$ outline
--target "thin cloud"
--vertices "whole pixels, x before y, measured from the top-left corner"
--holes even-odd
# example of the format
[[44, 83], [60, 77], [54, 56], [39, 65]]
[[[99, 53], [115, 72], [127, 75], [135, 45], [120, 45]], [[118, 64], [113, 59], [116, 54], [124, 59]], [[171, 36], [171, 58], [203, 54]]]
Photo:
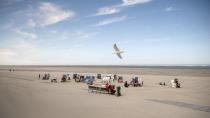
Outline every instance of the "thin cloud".
[[70, 40], [68, 39], [74, 40], [78, 40], [76, 41], [88, 39], [95, 36], [96, 34], [97, 36], [97, 32], [93, 32], [81, 31], [77, 31], [73, 32], [66, 32], [62, 33], [61, 38], [63, 40]]
[[151, 2], [153, 0], [122, 0], [121, 3], [116, 5], [104, 7], [98, 9], [96, 14], [92, 16], [108, 15], [118, 13], [122, 10], [120, 9], [123, 9], [125, 7], [129, 6], [133, 6], [139, 4], [143, 4]]
[[4, 7], [16, 4], [16, 3], [24, 1], [25, 0], [1, 0], [0, 3], [0, 7]]
[[95, 15], [95, 16], [104, 15], [114, 14], [120, 12], [120, 9], [114, 6], [110, 6], [112, 7], [103, 7], [98, 9], [96, 14]]
[[73, 33], [70, 37], [77, 40], [86, 39], [87, 39], [96, 35], [98, 33], [96, 32], [89, 32], [81, 31], [77, 31]]
[[79, 39], [87, 39], [96, 35], [98, 33], [94, 32], [90, 32], [88, 33], [84, 33], [79, 36]]
[[33, 33], [26, 32], [19, 29], [15, 29], [15, 32], [21, 36], [23, 38], [29, 39], [27, 38], [32, 39], [36, 39], [37, 37], [37, 35]]
[[123, 4], [122, 2], [121, 6], [130, 6], [139, 4], [143, 4], [153, 1], [151, 0], [122, 0]]
[[36, 25], [35, 21], [32, 19], [28, 19], [27, 25], [31, 27], [35, 27]]
[[106, 19], [97, 23], [97, 24], [93, 26], [96, 26], [97, 27], [106, 25], [111, 24], [113, 23], [122, 21], [126, 19], [128, 17], [124, 16], [120, 16], [122, 17], [115, 17], [110, 19]]
[[173, 11], [175, 9], [171, 6], [169, 7], [168, 7], [164, 10], [167, 12]]
[[63, 21], [69, 18], [71, 18], [76, 14], [73, 11], [69, 10], [65, 10], [63, 9], [59, 6], [52, 3], [46, 2], [42, 2], [44, 3], [40, 3], [39, 7], [38, 7], [33, 16], [33, 17], [28, 20], [28, 25], [32, 27], [38, 26], [39, 27], [44, 27], [50, 25], [55, 24], [59, 22]]

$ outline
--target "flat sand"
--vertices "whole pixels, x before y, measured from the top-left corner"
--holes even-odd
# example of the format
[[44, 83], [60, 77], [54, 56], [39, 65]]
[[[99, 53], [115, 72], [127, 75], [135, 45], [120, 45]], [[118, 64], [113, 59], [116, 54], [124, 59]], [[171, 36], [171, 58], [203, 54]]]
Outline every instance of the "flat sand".
[[[192, 69], [144, 68], [117, 68], [111, 67], [107, 68], [103, 67], [15, 67], [15, 72], [9, 72], [7, 67], [0, 67], [0, 118], [108, 118], [141, 118], [169, 118], [210, 118], [210, 69]], [[86, 73], [110, 73], [122, 75], [124, 79], [129, 81], [133, 73], [134, 74], [140, 75], [144, 82], [144, 87], [134, 87], [124, 88], [122, 84], [115, 83], [122, 87], [122, 96], [118, 97], [113, 95], [92, 93], [88, 92], [86, 83], [75, 83], [74, 81], [63, 83], [50, 83], [50, 81], [40, 80], [38, 78], [38, 74], [50, 73], [52, 78], [56, 77], [60, 79], [63, 73], [75, 73], [73, 72]], [[162, 81], [168, 83], [173, 78], [178, 78], [181, 84], [181, 88], [178, 89], [167, 86], [161, 86], [157, 84]]]

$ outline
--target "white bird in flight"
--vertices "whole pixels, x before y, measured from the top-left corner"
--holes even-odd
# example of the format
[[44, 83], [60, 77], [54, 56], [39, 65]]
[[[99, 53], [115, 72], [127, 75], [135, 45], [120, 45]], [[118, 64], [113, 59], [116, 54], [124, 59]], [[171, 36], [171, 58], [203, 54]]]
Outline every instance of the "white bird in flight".
[[124, 51], [120, 51], [116, 44], [114, 44], [113, 47], [115, 50], [114, 54], [116, 54], [121, 60], [122, 58], [121, 53], [124, 53]]

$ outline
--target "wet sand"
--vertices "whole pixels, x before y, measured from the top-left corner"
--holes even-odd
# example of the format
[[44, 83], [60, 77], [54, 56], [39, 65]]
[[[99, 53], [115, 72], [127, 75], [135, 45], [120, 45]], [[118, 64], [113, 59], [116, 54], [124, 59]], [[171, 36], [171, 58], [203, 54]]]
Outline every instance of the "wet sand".
[[[115, 118], [128, 118], [126, 117], [137, 118], [141, 117], [145, 118], [149, 117], [162, 118], [169, 118], [167, 117], [175, 118], [179, 117], [192, 118], [209, 118], [210, 116], [210, 73], [209, 69], [183, 69], [151, 68], [127, 68], [99, 67], [52, 67], [16, 67], [14, 72], [9, 72], [7, 67], [0, 67], [0, 118], [72, 118], [85, 118], [83, 117], [91, 118], [104, 117]], [[122, 97], [117, 97], [112, 95], [89, 93], [87, 89], [87, 85], [84, 83], [75, 83], [74, 81], [63, 83], [50, 83], [50, 79], [46, 81], [38, 79], [38, 74], [50, 73], [52, 78], [57, 77], [59, 80], [63, 74], [72, 72], [89, 73], [110, 73], [122, 75], [124, 79], [129, 81], [131, 77], [131, 74], [140, 74], [144, 82], [144, 87], [134, 87], [124, 88], [122, 84], [115, 84], [122, 86]], [[181, 89], [172, 88], [168, 86], [159, 86], [158, 83], [162, 81], [168, 83], [173, 78], [178, 78], [181, 83]]]

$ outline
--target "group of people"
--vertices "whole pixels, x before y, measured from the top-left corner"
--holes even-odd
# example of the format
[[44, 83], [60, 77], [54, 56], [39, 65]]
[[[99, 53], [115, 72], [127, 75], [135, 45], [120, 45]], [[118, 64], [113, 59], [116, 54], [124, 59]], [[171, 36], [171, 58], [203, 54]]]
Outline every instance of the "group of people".
[[[176, 79], [172, 79], [169, 84], [169, 86], [171, 86], [173, 88], [180, 88], [181, 86], [180, 82], [179, 84], [178, 78], [174, 78]], [[163, 86], [167, 86], [165, 82], [159, 82], [159, 85]]]
[[[66, 82], [68, 80], [66, 79], [71, 80], [71, 79], [68, 75], [64, 74], [61, 79], [61, 82]], [[50, 74], [48, 73], [49, 74], [44, 74], [44, 77], [43, 75], [42, 80], [49, 80], [50, 78]], [[51, 82], [57, 83], [57, 78], [53, 78], [52, 80], [51, 78]], [[41, 74], [40, 75], [39, 73], [38, 78], [41, 79]]]
[[61, 82], [66, 82], [67, 80], [71, 80], [70, 76], [66, 74], [64, 74], [61, 79]]
[[[129, 87], [130, 85], [135, 87], [139, 87], [143, 86], [143, 80], [142, 82], [141, 78], [137, 77], [133, 77], [129, 84], [126, 80], [124, 83], [124, 87]], [[85, 76], [77, 74], [73, 74], [73, 79], [75, 79], [75, 82], [79, 82], [82, 81], [86, 82]], [[171, 87], [176, 88], [180, 88], [181, 86], [177, 78], [176, 78], [172, 80], [171, 81], [170, 83]], [[67, 80], [71, 80], [71, 79], [69, 74], [64, 74], [61, 79], [61, 82], [66, 82]], [[119, 76], [119, 77], [116, 75], [114, 75], [113, 82], [116, 80], [118, 80], [119, 84], [122, 80], [123, 82], [123, 80], [122, 76]], [[93, 82], [95, 79], [95, 77], [93, 76], [88, 76], [88, 78], [87, 76], [88, 80], [92, 80], [87, 82], [89, 82], [89, 84], [93, 84]], [[42, 80], [49, 80], [50, 78], [50, 74], [48, 73], [49, 74], [44, 74], [44, 77], [43, 75]], [[166, 83], [164, 82], [159, 82], [159, 85], [164, 86], [166, 86]], [[53, 79], [51, 79], [51, 82], [57, 82], [57, 78]], [[98, 74], [97, 77], [99, 79], [101, 79], [101, 74]], [[38, 75], [39, 79], [41, 79], [41, 74]], [[14, 69], [10, 69], [9, 71], [12, 72], [10, 71], [14, 71]], [[104, 78], [101, 80], [105, 79], [107, 78]]]
[[129, 87], [129, 85], [133, 86], [134, 87], [139, 87], [143, 86], [143, 82], [140, 77], [136, 77], [132, 78], [132, 79], [130, 83], [129, 83], [126, 81], [125, 80], [124, 87]]
[[14, 69], [9, 69], [9, 72], [14, 72], [16, 70]]
[[[44, 74], [44, 77], [43, 75], [42, 80], [49, 80], [50, 78], [50, 74], [48, 73], [49, 74]], [[39, 74], [39, 79], [41, 79], [41, 74]]]

